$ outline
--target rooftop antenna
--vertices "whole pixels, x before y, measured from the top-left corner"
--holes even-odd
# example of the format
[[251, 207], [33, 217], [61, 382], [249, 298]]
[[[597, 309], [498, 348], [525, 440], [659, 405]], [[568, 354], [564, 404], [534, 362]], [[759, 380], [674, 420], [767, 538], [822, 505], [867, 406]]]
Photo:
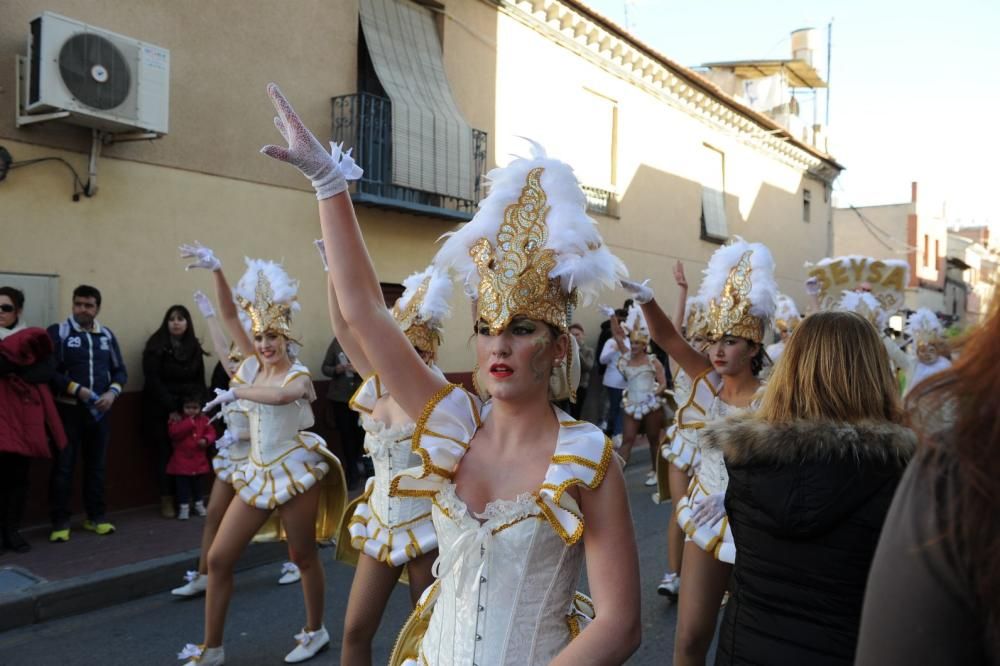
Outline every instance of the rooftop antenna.
[[825, 97], [825, 126], [829, 128], [830, 120], [830, 92], [831, 70], [832, 44], [832, 28], [834, 19], [832, 16], [828, 22], [827, 49], [826, 78], [827, 87]]

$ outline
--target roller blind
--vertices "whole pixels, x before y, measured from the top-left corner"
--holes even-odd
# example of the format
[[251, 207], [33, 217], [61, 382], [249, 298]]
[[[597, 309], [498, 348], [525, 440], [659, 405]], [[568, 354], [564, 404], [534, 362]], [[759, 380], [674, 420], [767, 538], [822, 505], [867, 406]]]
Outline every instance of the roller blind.
[[395, 185], [471, 200], [473, 196], [473, 161], [472, 130], [460, 113], [445, 75], [441, 44], [431, 11], [408, 0], [360, 0], [361, 24], [371, 59], [380, 82], [390, 98], [392, 113], [392, 180]]
[[724, 165], [724, 157], [723, 153], [706, 145], [702, 147], [704, 170], [702, 184], [702, 215], [703, 235], [719, 240], [725, 240], [729, 237], [725, 206]]

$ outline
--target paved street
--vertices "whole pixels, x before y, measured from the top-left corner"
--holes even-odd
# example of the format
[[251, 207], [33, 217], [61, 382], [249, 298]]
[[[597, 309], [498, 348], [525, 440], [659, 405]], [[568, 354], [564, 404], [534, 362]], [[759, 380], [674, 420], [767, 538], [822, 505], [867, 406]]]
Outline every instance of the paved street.
[[[71, 664], [131, 665], [176, 664], [175, 653], [187, 642], [196, 642], [201, 639], [203, 605], [200, 600], [176, 600], [164, 593], [107, 609], [53, 621], [0, 634], [0, 666], [67, 666]], [[303, 617], [299, 586], [277, 586], [279, 565], [267, 565], [239, 573], [227, 628], [226, 647], [228, 664], [251, 666], [279, 664], [294, 644], [292, 636], [300, 629]], [[628, 664], [658, 666], [670, 663], [676, 607], [657, 595], [655, 587], [665, 567], [664, 525], [669, 513], [669, 505], [655, 506], [650, 500], [650, 489], [644, 486], [648, 454], [637, 447], [627, 477], [640, 552], [644, 634], [642, 647]], [[313, 662], [320, 664], [336, 663], [345, 605], [353, 569], [329, 562], [330, 551], [325, 549], [327, 574], [327, 625], [333, 638], [331, 649]], [[375, 651], [375, 664], [385, 664], [397, 633], [408, 613], [408, 594], [398, 587], [392, 598]]]

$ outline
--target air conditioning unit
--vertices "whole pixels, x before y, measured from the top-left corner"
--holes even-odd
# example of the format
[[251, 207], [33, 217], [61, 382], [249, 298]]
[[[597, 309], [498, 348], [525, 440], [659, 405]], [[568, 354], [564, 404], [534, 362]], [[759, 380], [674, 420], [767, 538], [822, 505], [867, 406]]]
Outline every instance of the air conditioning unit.
[[25, 76], [27, 94], [23, 109], [27, 115], [64, 111], [70, 114], [64, 121], [114, 133], [137, 132], [166, 134], [168, 129], [169, 85], [169, 50], [105, 30], [49, 12], [45, 12], [30, 22], [29, 52]]

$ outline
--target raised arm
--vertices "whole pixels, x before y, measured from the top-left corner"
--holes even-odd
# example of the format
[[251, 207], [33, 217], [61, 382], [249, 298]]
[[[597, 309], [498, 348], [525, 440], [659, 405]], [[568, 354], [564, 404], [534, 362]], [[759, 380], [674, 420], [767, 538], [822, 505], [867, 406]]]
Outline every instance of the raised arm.
[[228, 358], [229, 354], [229, 342], [216, 315], [213, 305], [207, 295], [198, 290], [194, 294], [194, 300], [205, 320], [215, 353], [227, 375], [232, 377], [237, 367], [231, 365]]
[[211, 270], [215, 284], [218, 307], [222, 322], [236, 346], [244, 356], [249, 356], [254, 354], [253, 344], [243, 327], [239, 319], [236, 304], [233, 299], [232, 291], [222, 270], [222, 265], [211, 249], [196, 242], [192, 245], [180, 245], [181, 257], [194, 259], [193, 263], [189, 264], [185, 269], [202, 268]]
[[685, 275], [683, 263], [678, 259], [673, 269], [673, 273], [675, 281], [678, 287], [678, 301], [675, 307], [675, 313], [673, 319], [674, 326], [678, 331], [683, 328], [685, 321], [685, 314], [688, 290], [688, 283]]
[[265, 146], [261, 152], [273, 158], [292, 164], [311, 180], [319, 201], [319, 214], [328, 265], [341, 315], [349, 328], [364, 333], [356, 338], [363, 353], [397, 402], [412, 419], [418, 419], [425, 405], [446, 383], [426, 366], [394, 320], [385, 305], [380, 286], [361, 233], [347, 189], [347, 178], [358, 178], [360, 172], [349, 155], [343, 155], [335, 145], [329, 154], [302, 122], [276, 85], [269, 83], [267, 91], [278, 113], [274, 123], [288, 144], [287, 148], [273, 145]]
[[[363, 377], [367, 377], [374, 371], [372, 366], [355, 336], [355, 332], [349, 327], [340, 310], [335, 288], [332, 281], [332, 277], [328, 276], [327, 283], [328, 309], [332, 330], [341, 347], [355, 369]], [[325, 270], [329, 272], [326, 256], [325, 243], [318, 239], [315, 243], [320, 254]]]
[[690, 377], [695, 377], [713, 367], [706, 357], [695, 349], [686, 341], [655, 300], [652, 291], [645, 283], [641, 284], [623, 280], [622, 285], [641, 306], [652, 338]]

